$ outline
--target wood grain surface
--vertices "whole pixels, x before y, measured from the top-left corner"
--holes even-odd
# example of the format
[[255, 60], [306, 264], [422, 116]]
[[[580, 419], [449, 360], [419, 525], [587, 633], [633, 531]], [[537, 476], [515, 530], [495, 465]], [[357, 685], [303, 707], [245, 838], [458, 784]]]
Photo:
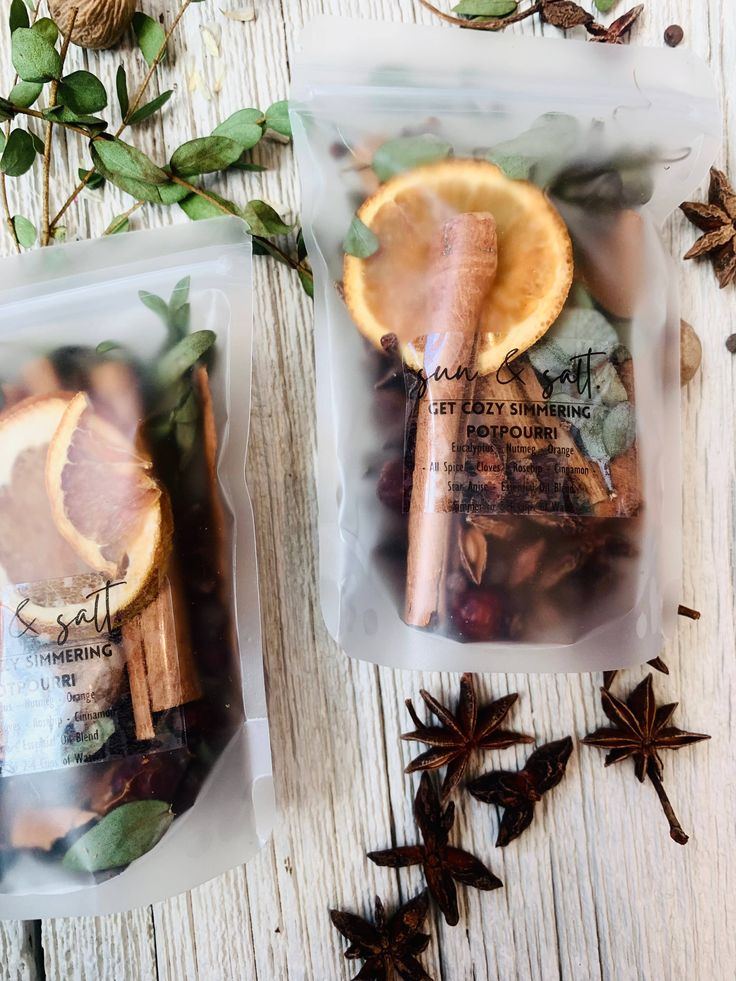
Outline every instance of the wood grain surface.
[[[396, 672], [350, 661], [336, 649], [323, 628], [316, 597], [312, 310], [291, 272], [263, 258], [256, 263], [256, 341], [252, 439], [248, 470], [257, 519], [274, 766], [280, 814], [271, 844], [251, 863], [176, 899], [118, 917], [0, 924], [0, 978], [4, 981], [149, 981], [334, 981], [352, 976], [327, 912], [332, 905], [367, 913], [377, 890], [391, 907], [420, 887], [418, 874], [374, 868], [363, 851], [412, 840], [411, 798], [416, 781], [402, 775], [411, 749], [396, 738], [409, 722], [402, 701], [424, 687], [454, 699], [459, 677]], [[539, 804], [537, 821], [523, 839], [503, 851], [494, 848], [497, 816], [475, 801], [463, 806], [456, 839], [487, 861], [507, 886], [490, 894], [461, 891], [461, 925], [451, 930], [433, 915], [426, 963], [433, 978], [449, 981], [731, 981], [736, 975], [736, 789], [734, 613], [734, 361], [723, 342], [736, 328], [734, 288], [720, 292], [708, 265], [680, 264], [683, 312], [704, 339], [704, 369], [683, 394], [685, 558], [681, 599], [703, 611], [699, 624], [683, 621], [663, 652], [672, 674], [655, 680], [661, 697], [684, 700], [675, 724], [713, 734], [713, 740], [668, 756], [666, 785], [691, 842], [684, 849], [672, 843], [653, 788], [638, 784], [626, 765], [606, 771], [599, 751], [578, 746], [563, 785]], [[157, 157], [244, 105], [264, 106], [287, 95], [290, 58], [301, 23], [318, 12], [429, 23], [434, 19], [413, 0], [255, 0], [256, 20], [236, 23], [221, 12], [245, 9], [251, 0], [212, 0], [192, 5], [154, 88], [177, 88], [163, 115], [141, 126], [138, 138]], [[736, 172], [736, 18], [729, 0], [649, 0], [633, 43], [661, 45], [663, 30], [673, 22], [685, 27], [685, 43], [708, 60], [720, 84], [727, 136], [719, 164]], [[603, 721], [597, 696], [600, 676], [488, 676], [478, 679], [483, 696], [521, 692], [513, 723], [544, 741], [569, 733], [580, 737]], [[216, 185], [236, 201], [259, 195], [296, 217], [299, 196], [291, 148], [272, 144], [256, 151], [269, 173], [230, 176]], [[110, 188], [85, 195], [67, 216], [69, 238], [96, 236], [131, 202]], [[55, 196], [60, 204], [82, 159], [76, 138], [55, 145]], [[120, 53], [85, 53], [72, 49], [70, 64], [99, 72], [111, 91]], [[26, 178], [10, 182], [14, 212], [40, 215], [40, 187]], [[665, 235], [674, 255], [682, 255], [696, 234], [679, 213], [668, 222]], [[150, 207], [134, 216], [134, 228], [180, 220], [178, 213]], [[5, 2], [0, 30], [2, 89], [10, 80]], [[123, 53], [133, 77], [142, 78], [144, 66], [127, 41]], [[143, 8], [171, 20], [177, 4], [146, 2]], [[485, 762], [514, 766], [514, 748]], [[540, 24], [528, 21], [513, 30], [540, 32]], [[643, 674], [634, 670], [621, 684], [637, 681]]]

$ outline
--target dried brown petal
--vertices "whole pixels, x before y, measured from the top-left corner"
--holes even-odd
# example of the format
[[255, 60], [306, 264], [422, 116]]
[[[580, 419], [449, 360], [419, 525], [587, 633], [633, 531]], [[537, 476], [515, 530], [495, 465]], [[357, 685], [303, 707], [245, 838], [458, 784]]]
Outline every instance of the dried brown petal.
[[513, 563], [509, 577], [509, 584], [512, 588], [516, 588], [527, 583], [536, 578], [539, 571], [542, 558], [546, 548], [546, 543], [544, 539], [539, 539], [523, 547], [518, 553]]

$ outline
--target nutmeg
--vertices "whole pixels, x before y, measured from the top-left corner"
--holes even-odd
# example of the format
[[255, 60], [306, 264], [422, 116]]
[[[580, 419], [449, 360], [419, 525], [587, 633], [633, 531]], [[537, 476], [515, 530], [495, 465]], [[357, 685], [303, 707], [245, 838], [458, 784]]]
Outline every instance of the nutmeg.
[[682, 386], [686, 385], [696, 374], [701, 364], [702, 358], [702, 345], [700, 339], [691, 324], [681, 319], [680, 346], [680, 377]]
[[75, 7], [78, 11], [71, 37], [73, 43], [84, 48], [99, 49], [112, 47], [130, 24], [136, 7], [136, 0], [48, 0], [49, 12], [63, 34], [67, 34]]

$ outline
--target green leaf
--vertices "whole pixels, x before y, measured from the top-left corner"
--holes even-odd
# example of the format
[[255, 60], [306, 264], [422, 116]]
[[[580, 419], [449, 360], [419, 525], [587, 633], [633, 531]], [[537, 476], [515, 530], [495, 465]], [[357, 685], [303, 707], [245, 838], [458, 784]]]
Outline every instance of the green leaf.
[[127, 121], [128, 125], [134, 125], [139, 123], [150, 117], [167, 103], [173, 94], [173, 90], [167, 90], [159, 95], [149, 102], [141, 106], [132, 113]]
[[39, 83], [20, 81], [13, 87], [7, 99], [16, 106], [27, 108], [33, 105], [40, 95], [43, 89], [43, 83]]
[[268, 108], [265, 115], [267, 128], [286, 137], [292, 138], [292, 131], [288, 108], [288, 101], [283, 100], [274, 103]]
[[615, 458], [628, 450], [634, 443], [636, 436], [636, 419], [634, 409], [630, 402], [626, 401], [614, 406], [606, 416], [603, 423], [602, 434], [604, 444], [610, 458]]
[[13, 65], [19, 77], [24, 81], [37, 82], [47, 82], [59, 78], [62, 70], [62, 62], [59, 54], [54, 47], [40, 32], [24, 28], [19, 28], [13, 33], [11, 42]]
[[[105, 178], [100, 174], [95, 171], [92, 171], [92, 176], [87, 180], [86, 185], [87, 188], [92, 191], [96, 190], [104, 186], [105, 182]], [[80, 181], [87, 179], [87, 174], [90, 172], [88, 168], [78, 168], [78, 176]]]
[[238, 143], [244, 151], [250, 149], [259, 142], [263, 134], [263, 124], [265, 116], [256, 109], [243, 109], [234, 113], [213, 130], [213, 135], [225, 137]]
[[299, 268], [298, 275], [302, 286], [305, 292], [310, 298], [314, 299], [314, 281], [312, 271]]
[[255, 199], [248, 202], [242, 213], [244, 219], [248, 225], [251, 234], [263, 236], [275, 236], [287, 234], [293, 229], [294, 224], [286, 224], [276, 211], [272, 207], [262, 200]]
[[191, 283], [191, 276], [186, 276], [177, 283], [173, 290], [169, 301], [168, 308], [171, 314], [175, 314], [179, 310], [188, 305]]
[[35, 133], [29, 129], [29, 134], [33, 143], [34, 149], [38, 155], [43, 156], [45, 149], [44, 141]]
[[238, 206], [212, 191], [206, 193], [222, 206], [221, 208], [199, 195], [191, 193], [178, 202], [181, 209], [192, 221], [204, 220], [223, 215], [223, 207], [228, 212], [239, 217], [243, 217], [242, 213]]
[[127, 866], [153, 848], [161, 839], [173, 821], [173, 815], [167, 801], [144, 800], [123, 804], [109, 813], [72, 845], [66, 853], [62, 864], [68, 870], [78, 872], [97, 872]]
[[155, 313], [166, 322], [168, 322], [169, 311], [169, 307], [165, 300], [159, 296], [150, 292], [141, 290], [138, 294], [140, 300], [147, 308]]
[[375, 233], [362, 222], [359, 218], [355, 215], [343, 242], [343, 249], [347, 254], [360, 258], [366, 258], [377, 252], [380, 246], [379, 240]]
[[51, 45], [55, 45], [59, 36], [59, 31], [55, 22], [47, 17], [37, 19], [37, 21], [32, 25], [32, 30], [38, 33], [48, 41]]
[[37, 233], [35, 226], [26, 218], [20, 215], [15, 215], [12, 220], [15, 233], [21, 245], [25, 248], [30, 248], [36, 243]]
[[514, 0], [460, 0], [462, 1], [452, 8], [455, 13], [460, 16], [494, 18], [503, 18], [515, 12], [519, 3]]
[[595, 5], [598, 10], [604, 13], [609, 12], [613, 7], [618, 0], [595, 0]]
[[199, 361], [202, 356], [213, 346], [216, 340], [216, 334], [210, 330], [201, 330], [188, 335], [170, 349], [160, 358], [156, 369], [157, 379], [161, 385], [167, 386], [175, 382]]
[[4, 132], [0, 129], [0, 156], [6, 145], [6, 137]]
[[42, 114], [45, 119], [53, 120], [60, 124], [67, 124], [86, 129], [91, 134], [103, 132], [107, 127], [107, 122], [103, 119], [97, 116], [77, 113], [65, 105], [56, 105], [56, 106], [42, 110]]
[[[132, 22], [135, 35], [140, 49], [149, 67], [153, 64], [165, 42], [165, 32], [160, 24], [147, 15], [141, 12], [136, 12], [133, 17]], [[162, 60], [166, 57], [164, 53]]]
[[125, 119], [129, 110], [129, 99], [127, 83], [127, 76], [124, 66], [120, 65], [117, 70], [116, 77], [116, 90], [122, 118]]
[[10, 5], [9, 20], [9, 25], [11, 33], [20, 28], [28, 28], [30, 24], [30, 20], [27, 8], [23, 0], [12, 0]]
[[118, 341], [108, 340], [109, 341], [104, 341], [98, 344], [95, 350], [97, 354], [102, 355], [121, 349], [122, 345]]
[[79, 115], [96, 113], [106, 108], [108, 104], [108, 98], [104, 85], [96, 76], [87, 71], [79, 70], [64, 77], [58, 88], [58, 101]]
[[0, 170], [10, 177], [18, 177], [27, 172], [35, 161], [36, 151], [30, 134], [24, 130], [15, 128], [11, 131], [0, 159]]
[[92, 160], [96, 170], [109, 181], [140, 200], [158, 203], [162, 202], [161, 186], [169, 183], [169, 175], [150, 160], [148, 156], [138, 149], [116, 138], [108, 140], [98, 139], [91, 144]]
[[380, 181], [385, 181], [399, 173], [418, 166], [447, 158], [452, 152], [451, 145], [432, 134], [424, 134], [419, 136], [401, 137], [388, 141], [380, 147], [374, 156], [372, 166]]
[[190, 176], [214, 172], [226, 169], [238, 160], [242, 153], [242, 146], [233, 140], [222, 136], [211, 136], [194, 139], [184, 144], [174, 151], [170, 162], [172, 170], [182, 176]]

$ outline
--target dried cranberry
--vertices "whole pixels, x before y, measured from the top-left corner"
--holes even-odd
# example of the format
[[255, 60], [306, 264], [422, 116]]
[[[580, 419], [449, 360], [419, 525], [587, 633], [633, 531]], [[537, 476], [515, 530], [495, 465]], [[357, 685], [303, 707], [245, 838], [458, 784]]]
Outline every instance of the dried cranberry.
[[408, 481], [403, 459], [399, 458], [388, 461], [384, 464], [380, 473], [377, 488], [377, 496], [382, 503], [389, 508], [399, 513], [403, 513], [408, 509], [409, 495]]
[[458, 634], [464, 639], [470, 641], [485, 641], [497, 639], [503, 634], [505, 626], [505, 605], [501, 592], [491, 589], [467, 590], [458, 596], [451, 614], [450, 618]]

